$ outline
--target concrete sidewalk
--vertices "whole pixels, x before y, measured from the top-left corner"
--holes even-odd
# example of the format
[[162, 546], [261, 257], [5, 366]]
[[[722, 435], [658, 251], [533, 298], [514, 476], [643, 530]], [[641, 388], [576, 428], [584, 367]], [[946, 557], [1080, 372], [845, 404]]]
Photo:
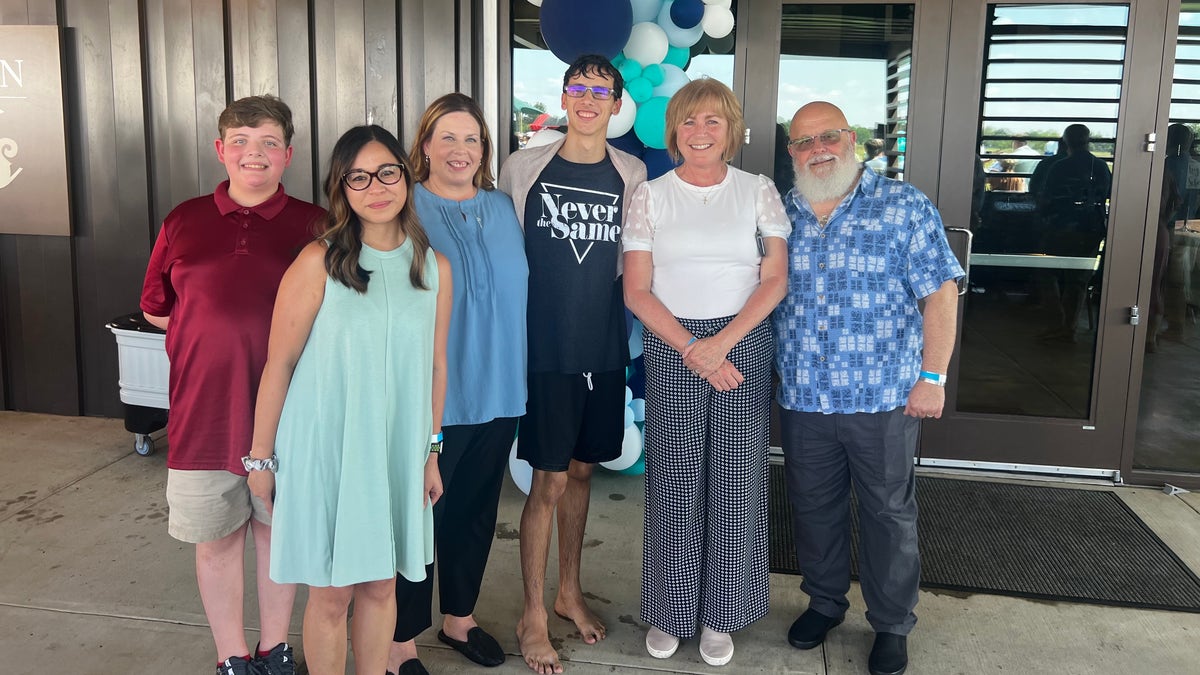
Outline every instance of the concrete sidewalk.
[[[165, 456], [137, 457], [121, 421], [0, 412], [0, 633], [0, 674], [13, 675], [40, 673], [212, 673], [215, 657], [195, 583], [193, 549], [166, 535]], [[910, 640], [910, 674], [1004, 673], [1091, 674], [1200, 673], [1200, 614], [1143, 610], [1024, 600], [999, 596], [923, 591], [917, 611], [920, 621]], [[671, 660], [649, 658], [643, 646], [645, 627], [638, 618], [643, 479], [599, 471], [595, 480], [584, 561], [584, 586], [609, 629], [609, 638], [598, 645], [584, 645], [570, 623], [551, 617], [551, 637], [565, 661], [566, 673], [805, 673], [839, 675], [866, 673], [866, 657], [872, 638], [857, 585], [853, 586], [850, 614], [819, 649], [798, 652], [786, 643], [786, 629], [806, 604], [797, 577], [773, 574], [769, 617], [736, 636], [734, 661], [720, 669], [703, 664], [694, 640], [686, 642]], [[476, 617], [511, 654], [507, 663], [495, 669], [478, 668], [436, 641], [436, 626], [418, 639], [430, 673], [518, 674], [529, 672], [517, 654], [514, 628], [520, 612], [521, 594], [517, 532], [523, 496], [509, 481], [503, 493], [496, 539]], [[1200, 571], [1200, 494], [1169, 496], [1151, 489], [1117, 488], [1117, 493], [1193, 570]], [[300, 647], [301, 593], [293, 620], [294, 642]], [[247, 584], [247, 608], [254, 608], [253, 582]], [[553, 574], [546, 598], [553, 600]]]

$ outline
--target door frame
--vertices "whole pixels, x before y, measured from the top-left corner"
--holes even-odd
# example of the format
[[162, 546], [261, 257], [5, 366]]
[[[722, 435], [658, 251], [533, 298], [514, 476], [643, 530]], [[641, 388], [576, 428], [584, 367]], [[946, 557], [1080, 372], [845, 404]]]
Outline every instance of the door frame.
[[[1117, 126], [1113, 186], [1104, 269], [1102, 304], [1097, 316], [1097, 347], [1093, 373], [1093, 395], [1087, 420], [957, 412], [955, 405], [960, 349], [956, 349], [952, 360], [947, 412], [943, 419], [924, 424], [921, 453], [923, 463], [966, 464], [997, 463], [997, 467], [1109, 476], [1118, 482], [1129, 462], [1127, 445], [1123, 443], [1129, 402], [1129, 375], [1134, 353], [1135, 327], [1128, 323], [1128, 307], [1138, 304], [1138, 283], [1145, 256], [1148, 203], [1156, 155], [1143, 150], [1144, 134], [1157, 128], [1159, 83], [1143, 74], [1162, 70], [1165, 12], [1161, 2], [1146, 0], [1089, 0], [1087, 4], [1126, 5], [1130, 8]], [[1079, 0], [1048, 0], [998, 3], [981, 0], [956, 3], [951, 40], [951, 58], [947, 76], [946, 120], [972, 119], [970, 134], [947, 131], [939, 208], [947, 221], [968, 221], [980, 103], [987, 10], [989, 4], [1079, 4]], [[957, 328], [961, 345], [962, 320]]]

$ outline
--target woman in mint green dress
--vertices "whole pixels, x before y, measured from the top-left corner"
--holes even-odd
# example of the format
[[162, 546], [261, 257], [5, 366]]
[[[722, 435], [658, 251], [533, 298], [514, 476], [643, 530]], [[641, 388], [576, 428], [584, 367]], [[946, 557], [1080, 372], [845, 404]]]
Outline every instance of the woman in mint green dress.
[[251, 455], [260, 458], [277, 457], [277, 473], [253, 471], [248, 479], [252, 493], [273, 506], [271, 579], [310, 586], [303, 626], [304, 647], [310, 674], [344, 673], [346, 658], [346, 620], [351, 599], [355, 602], [352, 638], [358, 672], [384, 673], [395, 622], [395, 574], [419, 582], [433, 558], [432, 506], [443, 492], [437, 463], [446, 380], [445, 352], [452, 294], [449, 263], [432, 250], [412, 206], [412, 186], [402, 147], [390, 132], [375, 125], [353, 128], [337, 140], [325, 184], [329, 205], [329, 227], [321, 240], [308, 244], [282, 279], [274, 309], [267, 362], [259, 389]]

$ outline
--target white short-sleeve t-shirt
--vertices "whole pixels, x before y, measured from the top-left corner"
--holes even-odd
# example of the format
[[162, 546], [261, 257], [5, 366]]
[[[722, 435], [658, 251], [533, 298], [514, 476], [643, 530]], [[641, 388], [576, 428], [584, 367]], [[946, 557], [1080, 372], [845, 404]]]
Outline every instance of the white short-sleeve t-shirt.
[[698, 187], [685, 182], [672, 171], [640, 186], [633, 196], [622, 237], [624, 251], [650, 251], [653, 257], [652, 293], [677, 317], [696, 319], [718, 318], [738, 314], [759, 284], [761, 259], [757, 236], [787, 239], [791, 226], [774, 183], [768, 178], [730, 167], [723, 181], [714, 186]]

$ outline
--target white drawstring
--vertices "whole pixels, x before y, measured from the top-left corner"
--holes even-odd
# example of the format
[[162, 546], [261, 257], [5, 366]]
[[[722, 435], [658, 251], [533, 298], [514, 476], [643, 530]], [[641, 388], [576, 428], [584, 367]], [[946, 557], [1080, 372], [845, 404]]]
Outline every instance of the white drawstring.
[[582, 374], [587, 380], [588, 388], [589, 392], [594, 390], [592, 380], [592, 372], [586, 372]]

